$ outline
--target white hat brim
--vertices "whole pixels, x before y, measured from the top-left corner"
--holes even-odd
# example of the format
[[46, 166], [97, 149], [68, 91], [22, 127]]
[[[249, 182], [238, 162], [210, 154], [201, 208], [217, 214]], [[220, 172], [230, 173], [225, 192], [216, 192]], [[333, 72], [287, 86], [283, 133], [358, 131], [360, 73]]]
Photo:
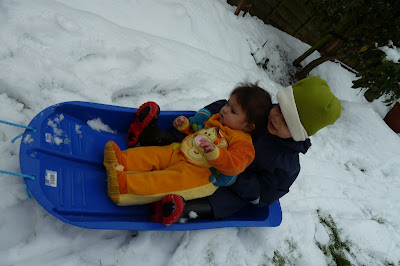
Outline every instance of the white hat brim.
[[280, 108], [293, 139], [296, 141], [303, 141], [307, 139], [308, 135], [300, 120], [295, 101], [293, 93], [293, 89], [291, 85], [279, 91], [277, 95], [278, 100]]

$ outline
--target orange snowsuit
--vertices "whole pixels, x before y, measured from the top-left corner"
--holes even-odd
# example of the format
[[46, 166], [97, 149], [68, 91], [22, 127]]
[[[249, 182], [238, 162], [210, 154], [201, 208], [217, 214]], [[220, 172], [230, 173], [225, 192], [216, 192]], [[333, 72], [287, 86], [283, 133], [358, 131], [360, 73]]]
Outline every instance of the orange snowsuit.
[[[229, 175], [237, 175], [244, 171], [254, 159], [255, 152], [250, 135], [242, 131], [234, 130], [222, 125], [219, 121], [219, 113], [209, 119], [203, 129], [187, 136], [182, 142], [160, 147], [155, 146], [131, 148], [121, 152], [115, 142], [109, 141], [105, 147], [104, 164], [107, 169], [108, 181], [108, 193], [110, 198], [120, 206], [144, 204], [156, 201], [168, 194], [178, 194], [187, 200], [209, 196], [218, 188], [208, 181], [211, 174], [210, 167], [214, 167], [224, 174]], [[199, 135], [207, 138], [217, 146], [215, 150], [205, 154], [203, 149], [197, 146], [195, 139]], [[179, 130], [188, 126], [188, 120]]]

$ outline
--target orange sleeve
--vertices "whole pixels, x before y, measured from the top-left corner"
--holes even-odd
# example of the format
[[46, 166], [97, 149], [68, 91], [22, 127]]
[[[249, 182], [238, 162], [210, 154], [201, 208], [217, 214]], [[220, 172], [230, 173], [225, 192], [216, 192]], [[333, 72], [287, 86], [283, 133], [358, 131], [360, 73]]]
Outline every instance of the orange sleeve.
[[237, 175], [243, 172], [253, 161], [255, 157], [255, 151], [254, 147], [251, 142], [243, 140], [238, 140], [231, 144], [229, 144], [228, 149], [221, 148], [217, 148], [212, 152], [205, 154], [205, 156], [211, 166], [219, 170], [223, 174], [231, 176]]

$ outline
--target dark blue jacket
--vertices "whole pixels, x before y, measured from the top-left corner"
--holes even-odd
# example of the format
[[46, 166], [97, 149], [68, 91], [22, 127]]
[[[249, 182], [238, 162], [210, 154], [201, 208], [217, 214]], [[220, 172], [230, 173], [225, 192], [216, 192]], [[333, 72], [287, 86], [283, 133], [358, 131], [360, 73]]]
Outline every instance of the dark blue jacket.
[[[243, 173], [239, 175], [236, 181], [233, 185], [226, 187], [221, 187], [212, 195], [208, 197], [213, 209], [216, 219], [230, 216], [250, 203], [256, 204], [258, 206], [267, 206], [280, 198], [288, 192], [290, 187], [297, 177], [300, 171], [299, 153], [305, 154], [311, 145], [310, 139], [296, 143], [293, 139], [283, 139], [267, 133], [265, 129], [259, 129], [252, 133], [254, 147], [256, 152], [255, 160]], [[214, 113], [218, 113], [221, 108], [227, 102], [223, 100], [204, 107]]]

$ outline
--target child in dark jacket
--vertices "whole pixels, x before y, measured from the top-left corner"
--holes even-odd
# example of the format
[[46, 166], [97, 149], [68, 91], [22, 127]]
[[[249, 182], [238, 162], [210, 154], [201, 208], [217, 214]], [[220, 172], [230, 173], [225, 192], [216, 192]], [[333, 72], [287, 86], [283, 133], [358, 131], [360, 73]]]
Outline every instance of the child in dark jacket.
[[[232, 215], [250, 204], [258, 206], [267, 206], [280, 198], [287, 193], [300, 172], [299, 153], [305, 154], [311, 145], [309, 137], [324, 127], [332, 124], [339, 118], [341, 111], [340, 101], [332, 94], [327, 83], [319, 77], [309, 77], [278, 92], [277, 96], [279, 104], [273, 107], [269, 113], [267, 127], [256, 129], [252, 135], [256, 156], [252, 164], [232, 183], [235, 178], [222, 175], [213, 175], [210, 179], [214, 184], [220, 186], [212, 195], [205, 198], [185, 201], [180, 197], [169, 195], [159, 202], [153, 204], [151, 217], [152, 221], [168, 224], [177, 221], [181, 218], [212, 219], [221, 219]], [[223, 105], [227, 102], [223, 100], [209, 105], [202, 109], [191, 119], [191, 123], [201, 128], [204, 121]], [[229, 183], [233, 185], [224, 186]]]
[[181, 196], [188, 200], [205, 197], [213, 194], [217, 188], [208, 180], [212, 173], [209, 168], [213, 167], [226, 175], [237, 175], [244, 171], [254, 160], [255, 152], [250, 133], [260, 124], [264, 125], [267, 118], [266, 109], [270, 109], [272, 104], [270, 94], [261, 88], [252, 84], [238, 84], [231, 93], [228, 104], [224, 106], [206, 122], [205, 128], [194, 132], [190, 127], [189, 120], [183, 116], [176, 118], [173, 125], [179, 132], [184, 132], [187, 136], [181, 143], [175, 142], [166, 146], [156, 146], [138, 147], [121, 151], [113, 141], [109, 141], [105, 146], [104, 155], [104, 165], [107, 170], [108, 184], [108, 195], [117, 205], [124, 206], [152, 203], [161, 199], [166, 195], [173, 193]]

